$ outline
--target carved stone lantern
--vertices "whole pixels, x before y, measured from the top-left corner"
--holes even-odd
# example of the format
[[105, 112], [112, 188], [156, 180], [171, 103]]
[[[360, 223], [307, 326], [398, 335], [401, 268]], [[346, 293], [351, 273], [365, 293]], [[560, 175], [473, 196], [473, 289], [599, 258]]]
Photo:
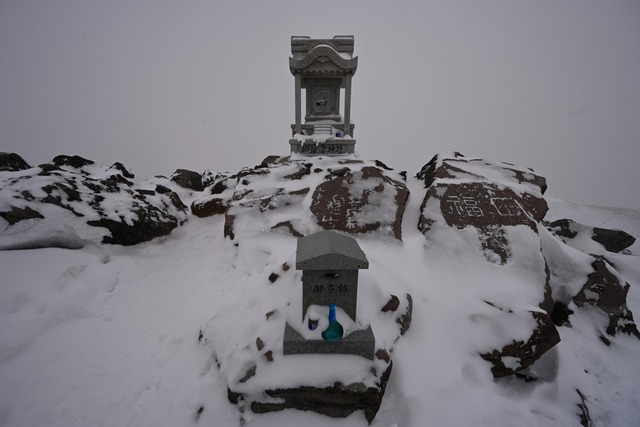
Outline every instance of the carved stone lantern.
[[[322, 231], [299, 239], [296, 258], [296, 269], [303, 271], [302, 280], [302, 322], [294, 327], [288, 324], [285, 329], [284, 344], [284, 354], [318, 353], [323, 354], [356, 354], [372, 360], [374, 355], [375, 338], [370, 326], [362, 326], [357, 321], [358, 269], [368, 269], [368, 260], [354, 238], [332, 231]], [[347, 316], [352, 330], [348, 330], [344, 337], [333, 342], [328, 342], [320, 338], [319, 331], [313, 332], [318, 321], [325, 313], [324, 308], [332, 305]]]

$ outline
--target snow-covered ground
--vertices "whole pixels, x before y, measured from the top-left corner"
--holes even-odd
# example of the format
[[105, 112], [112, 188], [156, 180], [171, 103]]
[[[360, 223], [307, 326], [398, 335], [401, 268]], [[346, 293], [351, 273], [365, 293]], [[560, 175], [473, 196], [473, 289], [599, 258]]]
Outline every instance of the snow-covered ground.
[[[239, 409], [227, 401], [227, 390], [209, 351], [198, 342], [199, 331], [216, 313], [245, 299], [248, 307], [259, 309], [269, 291], [256, 287], [257, 277], [267, 276], [284, 263], [295, 265], [296, 238], [274, 233], [257, 236], [247, 245], [236, 245], [223, 237], [223, 217], [191, 218], [168, 237], [130, 247], [90, 244], [77, 251], [52, 248], [21, 251], [0, 251], [0, 426], [239, 426]], [[501, 331], [488, 328], [486, 336], [471, 336], [456, 319], [471, 311], [466, 305], [468, 289], [454, 285], [482, 279], [476, 286], [492, 289], [492, 281], [505, 280], [505, 274], [490, 276], [501, 267], [488, 263], [463, 241], [427, 242], [416, 226], [424, 191], [422, 183], [409, 179], [411, 194], [403, 223], [403, 241], [380, 241], [366, 236], [357, 238], [371, 265], [361, 273], [360, 281], [376, 280], [406, 289], [414, 298], [413, 322], [407, 334], [398, 341], [392, 355], [394, 367], [381, 408], [372, 425], [379, 427], [470, 426], [578, 426], [581, 400], [577, 387], [584, 396], [594, 426], [640, 426], [640, 397], [636, 394], [640, 376], [637, 366], [640, 340], [619, 333], [608, 347], [603, 344], [592, 324], [599, 314], [585, 310], [572, 315], [572, 327], [559, 327], [562, 341], [537, 364], [538, 381], [528, 383], [513, 379], [494, 380], [489, 365], [473, 349]], [[568, 217], [590, 225], [622, 229], [640, 238], [640, 211], [585, 206], [552, 199], [548, 219]], [[344, 419], [334, 419], [313, 413], [290, 410], [277, 413], [243, 416], [250, 426], [366, 426], [366, 419], [359, 411]], [[634, 255], [607, 254], [631, 287], [628, 296], [628, 307], [640, 318], [640, 260], [637, 242], [631, 249]], [[241, 325], [229, 325], [230, 329], [245, 330]]]

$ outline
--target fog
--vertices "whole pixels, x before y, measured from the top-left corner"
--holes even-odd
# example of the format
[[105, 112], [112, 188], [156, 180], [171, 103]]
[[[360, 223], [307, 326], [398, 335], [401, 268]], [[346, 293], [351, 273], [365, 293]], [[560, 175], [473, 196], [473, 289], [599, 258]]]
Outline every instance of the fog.
[[171, 174], [176, 168], [233, 172], [259, 163], [269, 154], [289, 154], [290, 125], [294, 119], [294, 80], [287, 67], [292, 34], [326, 38], [341, 34], [354, 34], [358, 69], [353, 81], [352, 110], [358, 156], [414, 173], [436, 153], [450, 151], [528, 166], [547, 178], [550, 195], [581, 203], [640, 209], [640, 2], [633, 0], [579, 0], [351, 1], [304, 1], [4, 0], [0, 3], [0, 151], [18, 152], [33, 166], [48, 161], [58, 154], [76, 154], [107, 165], [119, 160], [131, 167], [138, 178]]

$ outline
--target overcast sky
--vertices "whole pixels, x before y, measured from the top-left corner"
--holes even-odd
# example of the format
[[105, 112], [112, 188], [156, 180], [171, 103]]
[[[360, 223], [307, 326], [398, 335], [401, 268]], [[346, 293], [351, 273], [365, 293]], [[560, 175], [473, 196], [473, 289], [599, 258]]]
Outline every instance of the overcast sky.
[[176, 168], [233, 172], [259, 163], [268, 154], [289, 154], [290, 125], [294, 119], [294, 80], [288, 69], [291, 34], [325, 38], [340, 34], [354, 34], [359, 65], [353, 82], [352, 113], [359, 157], [379, 160], [414, 175], [435, 153], [450, 151], [530, 167], [547, 178], [551, 195], [582, 203], [640, 208], [640, 0], [474, 0], [392, 1], [60, 0], [0, 0], [0, 151], [17, 152], [33, 165], [49, 161], [57, 154], [77, 154], [105, 165], [120, 161], [130, 166], [138, 178], [171, 174]]

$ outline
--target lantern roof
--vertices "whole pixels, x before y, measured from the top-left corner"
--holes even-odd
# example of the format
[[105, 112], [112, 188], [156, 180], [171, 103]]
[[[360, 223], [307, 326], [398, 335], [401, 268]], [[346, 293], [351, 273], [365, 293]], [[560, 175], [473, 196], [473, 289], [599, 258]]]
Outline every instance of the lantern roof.
[[297, 246], [296, 269], [301, 270], [334, 270], [357, 269], [367, 269], [369, 265], [367, 258], [355, 239], [352, 237], [344, 235], [334, 231], [326, 230], [299, 239]]

